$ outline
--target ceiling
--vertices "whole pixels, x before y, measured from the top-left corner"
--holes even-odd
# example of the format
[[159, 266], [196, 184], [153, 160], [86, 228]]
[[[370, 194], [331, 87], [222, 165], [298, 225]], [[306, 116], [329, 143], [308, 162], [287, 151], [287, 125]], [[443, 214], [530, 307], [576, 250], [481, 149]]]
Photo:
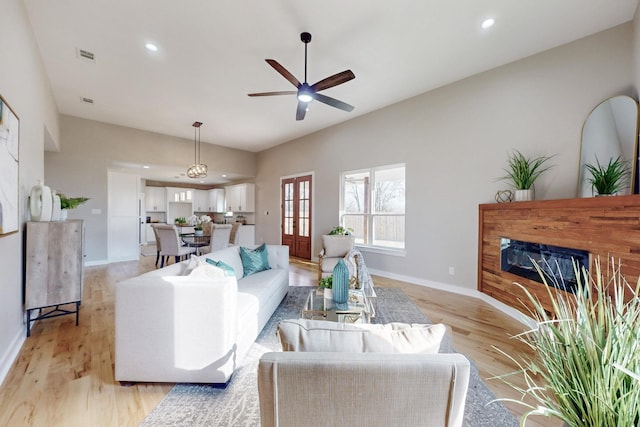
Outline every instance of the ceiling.
[[[638, 0], [596, 0], [364, 0], [308, 2], [297, 0], [184, 0], [179, 2], [164, 0], [24, 0], [60, 113], [194, 140], [192, 122], [201, 120], [201, 141], [256, 152], [345, 121], [458, 80], [610, 28], [633, 19]], [[306, 30], [314, 37], [308, 47], [308, 80], [310, 84], [350, 68], [357, 78], [321, 93], [356, 106], [350, 113], [313, 101], [304, 121], [295, 121], [296, 101], [295, 95], [253, 98], [246, 93], [296, 89], [263, 60], [275, 59], [303, 82], [304, 78], [304, 46], [299, 37]], [[89, 61], [77, 55], [80, 49], [94, 53], [95, 61]], [[491, 16], [497, 23], [485, 31], [480, 24]], [[158, 45], [158, 52], [148, 52], [144, 46], [149, 42]], [[93, 100], [92, 105], [82, 101], [83, 97]]]

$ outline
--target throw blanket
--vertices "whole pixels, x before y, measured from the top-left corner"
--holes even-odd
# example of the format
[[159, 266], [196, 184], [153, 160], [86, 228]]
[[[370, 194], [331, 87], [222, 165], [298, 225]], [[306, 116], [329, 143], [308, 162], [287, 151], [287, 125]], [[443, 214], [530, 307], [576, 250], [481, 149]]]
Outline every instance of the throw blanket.
[[365, 263], [364, 258], [361, 252], [355, 249], [351, 249], [343, 259], [349, 270], [350, 278], [350, 288], [363, 289], [369, 287], [373, 287], [373, 283]]

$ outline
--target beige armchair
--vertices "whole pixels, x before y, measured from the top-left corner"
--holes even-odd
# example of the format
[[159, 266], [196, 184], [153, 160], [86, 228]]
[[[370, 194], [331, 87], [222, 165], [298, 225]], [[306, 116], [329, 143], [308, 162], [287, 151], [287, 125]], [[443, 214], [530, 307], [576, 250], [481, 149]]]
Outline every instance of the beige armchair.
[[344, 236], [340, 235], [322, 235], [322, 240], [323, 248], [319, 255], [319, 266], [318, 279], [331, 275], [339, 259], [343, 258], [354, 248], [355, 242], [355, 236], [351, 235]]
[[305, 352], [274, 352], [263, 355], [258, 366], [258, 383], [261, 423], [262, 427], [284, 427], [306, 425], [365, 427], [388, 426], [422, 426], [455, 427], [462, 425], [470, 370], [470, 363], [462, 354], [416, 354]]

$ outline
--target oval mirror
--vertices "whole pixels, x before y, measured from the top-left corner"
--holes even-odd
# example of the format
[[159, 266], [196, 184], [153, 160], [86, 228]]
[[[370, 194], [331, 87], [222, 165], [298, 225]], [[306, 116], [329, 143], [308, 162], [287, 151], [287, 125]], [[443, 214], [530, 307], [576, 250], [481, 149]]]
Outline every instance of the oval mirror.
[[604, 101], [594, 108], [584, 123], [582, 131], [581, 154], [579, 169], [579, 178], [578, 197], [591, 197], [595, 195], [592, 185], [588, 182], [591, 176], [585, 165], [589, 164], [596, 165], [598, 161], [601, 165], [607, 165], [611, 159], [621, 158], [629, 164], [631, 172], [628, 186], [617, 194], [627, 194], [634, 193], [635, 186], [637, 146], [638, 134], [638, 103], [633, 98], [626, 96], [615, 96]]

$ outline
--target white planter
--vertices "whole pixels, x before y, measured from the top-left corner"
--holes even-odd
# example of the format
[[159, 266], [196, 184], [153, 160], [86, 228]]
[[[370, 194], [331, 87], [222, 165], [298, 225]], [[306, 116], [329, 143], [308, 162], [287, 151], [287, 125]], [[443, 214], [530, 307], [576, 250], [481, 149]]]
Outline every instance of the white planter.
[[532, 187], [531, 189], [525, 190], [516, 190], [515, 192], [515, 196], [514, 200], [517, 201], [530, 201], [534, 200], [534, 190]]
[[66, 209], [61, 209], [60, 212], [59, 220], [62, 221], [66, 221], [67, 219], [68, 214], [68, 210]]
[[325, 288], [323, 291], [323, 295], [325, 299], [333, 300], [333, 296], [332, 289]]
[[203, 234], [203, 230], [194, 230], [194, 235], [197, 236], [202, 236]]

